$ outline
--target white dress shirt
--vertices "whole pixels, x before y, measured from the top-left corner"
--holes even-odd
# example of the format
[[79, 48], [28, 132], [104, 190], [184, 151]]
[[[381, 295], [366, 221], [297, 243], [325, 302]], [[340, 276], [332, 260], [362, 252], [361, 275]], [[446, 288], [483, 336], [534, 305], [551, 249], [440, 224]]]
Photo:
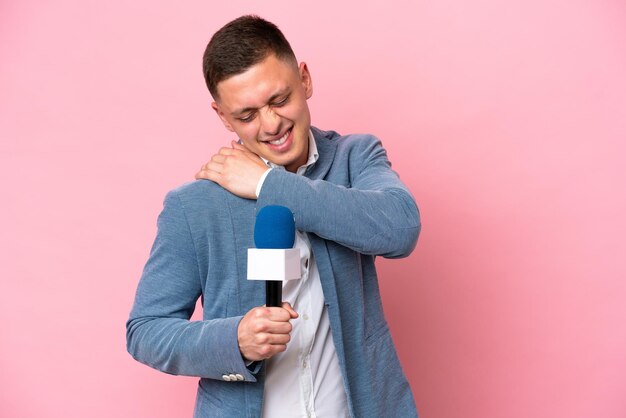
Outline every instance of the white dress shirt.
[[[291, 320], [293, 327], [290, 341], [285, 352], [279, 353], [266, 362], [266, 379], [264, 389], [263, 418], [349, 418], [347, 400], [337, 356], [333, 341], [319, 274], [306, 233], [297, 230], [294, 248], [299, 248], [301, 255], [302, 277], [298, 280], [283, 281], [283, 301], [288, 301], [299, 315], [296, 319]], [[317, 147], [311, 131], [309, 134], [309, 150], [307, 163], [297, 170], [296, 174], [303, 175], [307, 167], [315, 163], [318, 158]], [[257, 188], [257, 197], [267, 176], [268, 170], [261, 179]], [[269, 167], [277, 167], [266, 161]]]

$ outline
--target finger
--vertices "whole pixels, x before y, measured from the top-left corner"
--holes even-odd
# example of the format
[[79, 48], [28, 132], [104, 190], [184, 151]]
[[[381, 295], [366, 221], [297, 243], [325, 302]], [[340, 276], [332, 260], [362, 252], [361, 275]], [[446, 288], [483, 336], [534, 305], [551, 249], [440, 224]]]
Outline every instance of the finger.
[[219, 183], [220, 179], [221, 179], [220, 174], [214, 171], [208, 170], [202, 170], [195, 174], [195, 179], [197, 180], [204, 179], [213, 181]]
[[222, 163], [226, 160], [227, 156], [223, 154], [217, 154], [213, 155], [209, 163], [205, 164], [207, 165], [211, 162], [223, 164]]
[[262, 339], [268, 334], [289, 334], [292, 330], [292, 325], [288, 320], [282, 321], [275, 321], [271, 320], [266, 317], [254, 317], [249, 320], [246, 320], [244, 328], [250, 335], [253, 335], [255, 339], [260, 338], [262, 340], [255, 340], [259, 343], [266, 343]]
[[233, 149], [237, 149], [243, 151], [248, 151], [248, 150], [245, 146], [241, 144], [237, 141], [231, 141], [231, 145]]
[[211, 161], [206, 164], [204, 169], [201, 171], [206, 172], [212, 172], [219, 175], [220, 173], [221, 175], [224, 170], [224, 166], [223, 164], [212, 161]]
[[299, 315], [293, 308], [289, 302], [283, 302], [282, 307], [284, 309], [288, 311], [290, 315], [291, 318], [294, 319], [298, 317]]
[[[208, 179], [207, 174], [207, 172], [211, 170], [208, 165], [211, 163], [211, 159], [210, 161], [206, 163], [201, 166], [199, 171], [195, 174], [195, 178], [198, 179]], [[212, 159], [216, 157], [214, 156], [213, 155]]]
[[255, 153], [249, 150], [244, 144], [240, 144], [240, 143], [236, 141], [232, 141], [231, 143], [233, 151], [239, 151], [243, 152], [246, 156], [256, 161], [262, 162], [262, 159]]
[[267, 324], [266, 331], [268, 334], [279, 335], [288, 335], [292, 331], [293, 327], [290, 322], [278, 322], [272, 321]]
[[250, 335], [254, 336], [256, 342], [259, 344], [267, 343], [268, 335], [277, 334], [289, 334], [293, 328], [290, 322], [286, 321], [271, 321], [266, 319], [262, 319], [254, 322], [249, 325], [249, 329]]
[[275, 334], [269, 333], [264, 333], [262, 334], [257, 334], [255, 342], [258, 346], [269, 345], [283, 345], [288, 343], [291, 339], [290, 333], [279, 333]]
[[[290, 311], [281, 307], [271, 307], [265, 309], [269, 310], [267, 318], [271, 321], [280, 322], [287, 322], [292, 319], [292, 315]], [[291, 310], [295, 313], [295, 311]]]
[[284, 344], [278, 344], [276, 345], [266, 345], [262, 347], [258, 350], [258, 355], [259, 359], [268, 359], [272, 357], [280, 352], [284, 352], [286, 350], [287, 346]]
[[198, 179], [206, 179], [216, 181], [220, 179], [224, 168], [223, 164], [212, 161], [210, 161], [204, 165], [199, 172], [196, 173], [195, 178]]
[[291, 338], [290, 334], [286, 333], [288, 334], [272, 334], [271, 338], [270, 339], [270, 344], [273, 345], [285, 345], [289, 343], [291, 339]]
[[205, 163], [207, 164], [202, 165], [199, 171], [195, 174], [195, 178], [198, 179], [208, 179], [209, 171], [208, 164], [210, 163]]
[[233, 155], [241, 151], [241, 150], [233, 148], [223, 147], [221, 147], [217, 155], [224, 155], [228, 156], [229, 155]]

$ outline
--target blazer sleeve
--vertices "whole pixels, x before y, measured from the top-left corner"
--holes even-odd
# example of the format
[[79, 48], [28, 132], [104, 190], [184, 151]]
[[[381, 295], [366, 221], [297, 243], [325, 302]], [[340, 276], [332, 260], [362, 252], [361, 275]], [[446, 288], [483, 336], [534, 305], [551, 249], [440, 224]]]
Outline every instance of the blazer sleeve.
[[247, 381], [257, 381], [246, 367], [238, 348], [237, 329], [241, 316], [198, 321], [189, 321], [202, 290], [197, 258], [190, 230], [182, 204], [176, 192], [172, 191], [166, 196], [163, 209], [158, 219], [158, 232], [138, 286], [133, 307], [126, 325], [127, 350], [138, 361], [166, 373], [220, 379], [225, 374], [240, 374]]
[[[282, 205], [290, 208], [294, 213], [297, 228], [338, 243], [364, 254], [396, 258], [409, 255], [414, 248], [421, 228], [419, 212], [413, 197], [393, 170], [380, 141], [372, 136], [358, 136], [336, 152], [330, 173], [323, 180], [314, 180], [282, 170], [271, 170], [265, 179], [258, 198], [259, 205]], [[334, 184], [332, 177], [337, 175], [349, 179], [346, 184]]]

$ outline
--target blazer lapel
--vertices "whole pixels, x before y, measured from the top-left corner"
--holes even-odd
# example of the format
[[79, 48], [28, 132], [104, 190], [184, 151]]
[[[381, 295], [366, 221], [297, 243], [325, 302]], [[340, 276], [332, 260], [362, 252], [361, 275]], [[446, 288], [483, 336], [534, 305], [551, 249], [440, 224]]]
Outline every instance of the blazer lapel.
[[237, 295], [232, 295], [238, 298], [238, 315], [246, 312], [255, 306], [259, 306], [264, 304], [264, 282], [256, 280], [252, 281], [247, 280], [247, 253], [249, 248], [254, 248], [254, 226], [256, 215], [256, 201], [247, 199], [240, 198], [232, 194], [228, 193], [228, 203], [231, 214], [232, 223], [236, 252], [237, 274]]
[[333, 136], [330, 132], [322, 131], [314, 127], [311, 127], [318, 151], [319, 157], [316, 163], [309, 167], [305, 173], [305, 176], [311, 179], [324, 179], [333, 163], [336, 150], [336, 142], [332, 140]]

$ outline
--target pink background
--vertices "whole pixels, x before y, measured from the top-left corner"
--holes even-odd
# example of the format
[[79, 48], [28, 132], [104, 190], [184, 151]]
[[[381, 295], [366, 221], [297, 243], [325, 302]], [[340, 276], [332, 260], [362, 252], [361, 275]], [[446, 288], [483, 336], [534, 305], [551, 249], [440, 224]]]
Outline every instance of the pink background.
[[2, 179], [0, 274], [0, 417], [191, 417], [197, 379], [164, 375], [133, 361], [125, 350], [125, 324], [139, 276], [155, 233], [155, 224], [165, 192], [191, 177], [218, 147], [232, 139], [212, 112], [200, 69], [202, 49], [215, 29], [240, 14], [254, 11], [278, 23], [312, 72], [315, 92], [310, 102], [314, 125], [343, 132], [371, 132], [381, 137], [397, 170], [418, 199], [425, 225], [416, 251], [409, 259], [379, 262], [386, 314], [423, 418], [626, 417], [626, 245], [626, 171], [623, 167], [626, 135], [626, 5], [616, 0], [400, 1], [230, 2], [112, 1], [4, 1], [0, 5], [0, 175]]

